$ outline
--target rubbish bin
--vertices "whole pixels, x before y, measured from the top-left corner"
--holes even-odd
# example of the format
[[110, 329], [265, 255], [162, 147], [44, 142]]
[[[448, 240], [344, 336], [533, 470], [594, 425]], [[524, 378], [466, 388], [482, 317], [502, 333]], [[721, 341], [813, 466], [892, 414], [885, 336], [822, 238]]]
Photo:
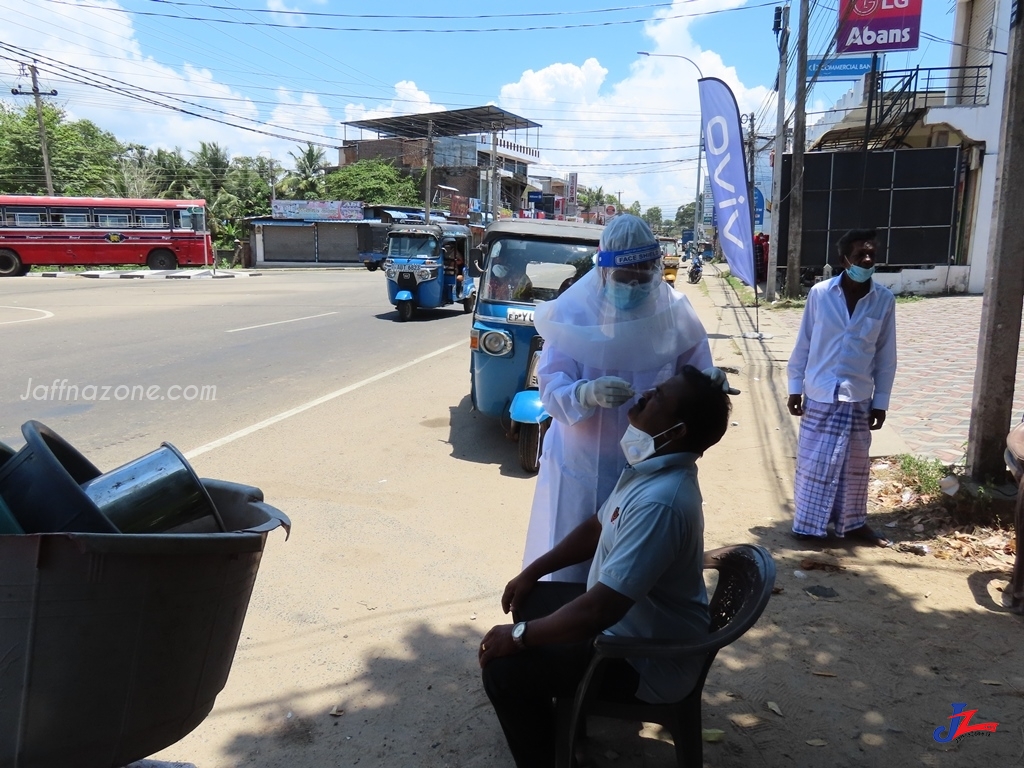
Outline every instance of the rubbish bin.
[[175, 743], [199, 725], [211, 710], [228, 676], [268, 532], [291, 524], [283, 513], [265, 503], [258, 488], [204, 478], [203, 483], [220, 512], [228, 532], [220, 532], [211, 515], [162, 534], [56, 533], [0, 536], [0, 766], [18, 768], [119, 768]]

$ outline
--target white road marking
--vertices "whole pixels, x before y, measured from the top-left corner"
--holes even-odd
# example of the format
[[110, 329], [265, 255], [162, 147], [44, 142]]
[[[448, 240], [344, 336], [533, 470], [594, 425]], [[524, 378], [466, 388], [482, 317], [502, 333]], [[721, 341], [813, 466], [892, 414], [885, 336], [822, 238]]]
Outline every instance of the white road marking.
[[25, 307], [9, 306], [0, 306], [0, 309], [8, 309], [21, 310], [41, 313], [41, 316], [28, 318], [20, 320], [2, 321], [0, 325], [28, 322], [42, 319], [46, 319], [54, 316], [54, 313], [44, 310]]
[[191, 459], [235, 441], [320, 405], [411, 367], [461, 346], [467, 345], [465, 340], [444, 347], [405, 363], [388, 369], [361, 381], [330, 393], [276, 415], [184, 453], [185, 458]]
[[278, 321], [236, 329], [227, 330], [226, 333], [231, 333], [255, 329], [272, 326], [280, 324], [290, 323], [308, 319], [312, 319], [332, 315], [338, 313], [335, 311], [315, 315], [297, 318], [293, 319]]

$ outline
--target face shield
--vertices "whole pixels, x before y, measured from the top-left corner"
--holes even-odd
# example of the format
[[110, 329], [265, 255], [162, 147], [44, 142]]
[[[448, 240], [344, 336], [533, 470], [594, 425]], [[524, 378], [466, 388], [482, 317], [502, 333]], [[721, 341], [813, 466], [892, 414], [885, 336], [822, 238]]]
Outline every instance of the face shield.
[[600, 278], [601, 289], [607, 299], [617, 310], [632, 310], [644, 305], [658, 290], [663, 276], [661, 250], [656, 241], [649, 244], [623, 250], [602, 250], [598, 252], [597, 267]]

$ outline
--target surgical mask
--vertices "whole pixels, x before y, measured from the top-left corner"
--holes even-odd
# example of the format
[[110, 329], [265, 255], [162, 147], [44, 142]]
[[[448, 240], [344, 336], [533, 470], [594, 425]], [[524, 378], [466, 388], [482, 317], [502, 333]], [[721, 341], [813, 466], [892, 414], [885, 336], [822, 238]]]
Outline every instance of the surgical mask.
[[610, 279], [606, 285], [606, 294], [609, 301], [619, 310], [630, 310], [636, 308], [648, 298], [656, 287], [656, 282], [652, 281], [644, 283], [620, 283]]
[[852, 265], [846, 268], [846, 272], [850, 279], [857, 283], [863, 283], [870, 279], [875, 271], [875, 265], [867, 269], [857, 265]]
[[507, 275], [508, 271], [506, 266], [501, 264], [497, 264], [492, 267], [492, 274], [499, 279], [503, 278]]
[[[661, 449], [655, 446], [655, 439], [683, 424], [681, 422], [656, 435], [652, 436], [630, 424], [620, 441], [620, 446], [629, 464], [636, 464], [649, 458]], [[662, 445], [661, 448], [665, 447], [671, 440]]]

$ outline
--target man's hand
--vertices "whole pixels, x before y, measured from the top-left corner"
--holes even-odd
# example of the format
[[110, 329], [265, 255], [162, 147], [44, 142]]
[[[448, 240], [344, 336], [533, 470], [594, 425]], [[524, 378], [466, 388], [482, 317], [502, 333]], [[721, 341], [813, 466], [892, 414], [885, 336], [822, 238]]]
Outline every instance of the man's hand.
[[589, 381], [583, 381], [576, 389], [577, 398], [581, 405], [590, 408], [597, 407], [610, 408], [619, 406], [631, 399], [635, 393], [629, 382], [619, 377], [611, 376], [605, 376]]
[[501, 599], [501, 607], [506, 614], [512, 611], [516, 615], [538, 580], [528, 575], [525, 570], [507, 583]]
[[870, 423], [869, 430], [877, 430], [881, 428], [886, 418], [886, 411], [881, 409], [872, 409], [870, 412]]
[[485, 635], [478, 649], [478, 662], [482, 669], [493, 659], [518, 653], [522, 648], [512, 639], [512, 632], [514, 625], [496, 625]]
[[803, 415], [804, 412], [802, 395], [797, 394], [795, 395], [790, 395], [787, 402], [787, 407], [791, 415], [799, 417]]

